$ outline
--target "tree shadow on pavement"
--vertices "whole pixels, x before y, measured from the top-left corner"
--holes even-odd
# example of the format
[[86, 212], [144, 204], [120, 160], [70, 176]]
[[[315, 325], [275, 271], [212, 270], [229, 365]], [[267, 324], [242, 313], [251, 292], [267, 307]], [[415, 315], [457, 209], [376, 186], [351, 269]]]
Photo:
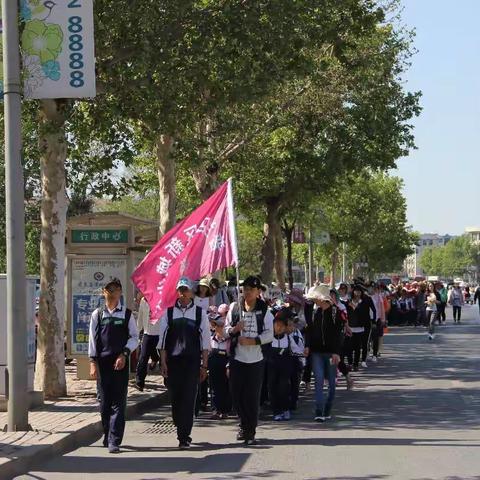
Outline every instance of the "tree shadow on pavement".
[[41, 473], [47, 473], [76, 474], [76, 475], [87, 474], [130, 473], [153, 473], [151, 474], [184, 472], [191, 473], [234, 473], [241, 472], [251, 453], [244, 453], [221, 453], [198, 458], [194, 458], [186, 456], [165, 457], [161, 458], [155, 457], [136, 457], [119, 455], [106, 457], [100, 456], [66, 456], [60, 457], [42, 466]]

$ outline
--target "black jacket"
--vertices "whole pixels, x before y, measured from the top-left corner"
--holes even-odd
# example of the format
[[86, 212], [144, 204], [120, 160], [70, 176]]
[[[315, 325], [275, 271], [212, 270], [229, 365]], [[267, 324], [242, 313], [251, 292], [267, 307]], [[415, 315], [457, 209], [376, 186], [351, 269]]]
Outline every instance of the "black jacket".
[[340, 354], [342, 346], [343, 335], [342, 332], [344, 324], [340, 311], [336, 306], [332, 306], [324, 311], [320, 307], [315, 311], [312, 322], [308, 324], [305, 333], [305, 345], [312, 353], [321, 353]]
[[373, 301], [371, 297], [367, 295], [362, 295], [362, 301], [356, 308], [351, 310], [351, 315], [349, 318], [349, 327], [366, 327], [371, 324], [372, 320], [370, 314], [371, 309], [373, 313], [373, 318], [376, 319], [376, 309], [374, 305]]

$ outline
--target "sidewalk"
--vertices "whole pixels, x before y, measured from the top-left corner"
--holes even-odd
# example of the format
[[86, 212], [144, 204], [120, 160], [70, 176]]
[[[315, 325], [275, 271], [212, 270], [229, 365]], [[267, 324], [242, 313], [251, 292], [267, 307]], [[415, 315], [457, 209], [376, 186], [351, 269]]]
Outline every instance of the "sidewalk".
[[[66, 366], [68, 397], [54, 401], [46, 401], [44, 406], [30, 411], [28, 420], [33, 430], [28, 432], [0, 432], [0, 479], [4, 480], [25, 472], [35, 463], [46, 459], [51, 456], [67, 452], [86, 442], [91, 442], [101, 435], [102, 430], [96, 397], [96, 385], [94, 381], [76, 380], [76, 368], [73, 364]], [[127, 409], [127, 416], [131, 417], [157, 407], [165, 401], [166, 390], [163, 385], [163, 380], [159, 373], [148, 375], [145, 391], [141, 392], [129, 386], [129, 393]], [[7, 413], [3, 411], [0, 415], [0, 428], [7, 424]]]

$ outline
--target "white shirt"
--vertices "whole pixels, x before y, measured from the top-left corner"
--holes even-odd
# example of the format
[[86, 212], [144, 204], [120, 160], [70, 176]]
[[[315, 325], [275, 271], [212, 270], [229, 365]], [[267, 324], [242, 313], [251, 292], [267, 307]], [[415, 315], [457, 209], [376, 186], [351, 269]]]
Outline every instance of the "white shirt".
[[[92, 313], [89, 329], [89, 337], [88, 356], [92, 358], [96, 358], [98, 354], [95, 335], [97, 330], [99, 314], [102, 310], [100, 307]], [[129, 337], [125, 348], [128, 348], [132, 353], [138, 346], [139, 340], [136, 322], [133, 314], [131, 314], [128, 325]], [[106, 313], [109, 317], [124, 319], [126, 314], [126, 307], [120, 304], [115, 309], [111, 310], [106, 307], [102, 308], [105, 313], [103, 319]]]
[[[210, 350], [210, 343], [211, 339], [210, 332], [210, 327], [207, 315], [205, 310], [202, 310], [202, 319], [200, 325], [200, 351]], [[173, 319], [184, 318], [191, 320], [196, 320], [196, 307], [193, 301], [186, 307], [184, 307], [177, 301], [173, 309]], [[157, 348], [161, 350], [165, 350], [165, 343], [168, 330], [168, 322], [167, 309], [160, 319], [160, 334], [158, 346]], [[183, 349], [181, 345], [177, 345], [171, 355], [175, 356], [181, 353]]]
[[[273, 339], [273, 322], [274, 318], [271, 312], [267, 309], [264, 319], [264, 330], [259, 336], [257, 328], [257, 322], [256, 311], [242, 311], [242, 319], [245, 325], [244, 329], [240, 334], [240, 336], [251, 338], [255, 338], [259, 337], [261, 345], [241, 345], [238, 343], [235, 349], [235, 360], [244, 363], [256, 363], [262, 361], [264, 357], [261, 348], [263, 344], [271, 343]], [[232, 322], [233, 311], [238, 309], [238, 304], [232, 304], [229, 312], [227, 315], [225, 331], [229, 335], [231, 330], [233, 329]]]
[[139, 306], [137, 322], [138, 328], [139, 330], [143, 330], [146, 335], [156, 336], [160, 334], [160, 321], [158, 320], [153, 324], [151, 323], [150, 318], [150, 308], [145, 298], [142, 298]]
[[194, 301], [195, 305], [200, 307], [201, 308], [207, 312], [211, 304], [211, 298], [209, 297], [204, 297], [204, 298], [197, 296], [195, 296]]

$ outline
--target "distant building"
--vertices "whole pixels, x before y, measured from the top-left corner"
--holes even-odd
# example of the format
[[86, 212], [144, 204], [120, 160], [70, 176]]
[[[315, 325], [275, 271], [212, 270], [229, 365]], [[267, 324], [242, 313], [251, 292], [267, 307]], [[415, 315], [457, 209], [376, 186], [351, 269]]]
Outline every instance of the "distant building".
[[404, 271], [406, 275], [411, 278], [414, 278], [418, 276], [424, 276], [425, 272], [420, 268], [420, 259], [425, 249], [429, 247], [442, 247], [455, 237], [450, 235], [442, 235], [430, 233], [421, 234], [418, 244], [414, 246], [416, 251], [407, 257], [404, 262]]
[[470, 238], [471, 242], [475, 244], [480, 244], [480, 227], [467, 227], [465, 230], [466, 235]]

